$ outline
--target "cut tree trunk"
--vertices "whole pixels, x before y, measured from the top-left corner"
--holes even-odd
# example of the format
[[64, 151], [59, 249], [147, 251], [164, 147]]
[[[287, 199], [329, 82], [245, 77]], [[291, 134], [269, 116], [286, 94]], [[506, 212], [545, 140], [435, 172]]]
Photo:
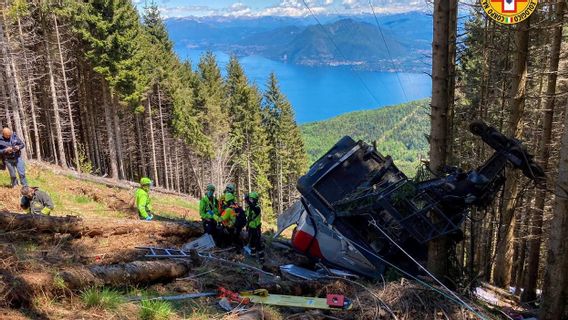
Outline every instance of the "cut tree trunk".
[[63, 271], [59, 274], [65, 282], [67, 287], [72, 290], [81, 289], [87, 287], [108, 285], [118, 287], [169, 280], [176, 278], [185, 276], [190, 270], [192, 263], [188, 260], [164, 260], [162, 261], [137, 261], [112, 265], [100, 265], [88, 267], [79, 267]]
[[22, 214], [6, 212], [0, 212], [0, 229], [8, 231], [15, 230], [34, 230], [42, 232], [67, 233], [76, 236], [90, 236], [88, 237], [118, 235], [132, 233], [139, 233], [152, 234], [164, 236], [183, 236], [188, 238], [198, 236], [203, 233], [200, 222], [187, 222], [183, 223], [173, 222], [162, 222], [154, 221], [150, 222], [139, 220], [106, 219], [102, 218], [92, 219], [73, 216], [60, 217], [52, 216]]
[[[145, 284], [167, 281], [187, 275], [193, 265], [200, 262], [186, 260], [165, 260], [161, 261], [137, 261], [110, 265], [80, 266], [64, 270], [54, 275], [46, 272], [31, 272], [15, 275], [0, 269], [0, 277], [4, 285], [0, 287], [0, 293], [8, 305], [15, 306], [28, 305], [33, 302], [35, 297], [39, 295], [47, 296], [64, 290], [79, 290], [96, 286], [106, 286], [125, 287], [130, 285]], [[62, 278], [64, 285], [63, 287], [60, 282]]]

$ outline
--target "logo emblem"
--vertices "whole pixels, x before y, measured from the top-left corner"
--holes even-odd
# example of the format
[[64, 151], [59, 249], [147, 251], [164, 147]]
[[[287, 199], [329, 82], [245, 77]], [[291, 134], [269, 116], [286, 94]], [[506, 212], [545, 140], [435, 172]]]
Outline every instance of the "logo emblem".
[[528, 18], [535, 10], [539, 0], [479, 0], [484, 10], [489, 17], [499, 23], [509, 25], [518, 23]]

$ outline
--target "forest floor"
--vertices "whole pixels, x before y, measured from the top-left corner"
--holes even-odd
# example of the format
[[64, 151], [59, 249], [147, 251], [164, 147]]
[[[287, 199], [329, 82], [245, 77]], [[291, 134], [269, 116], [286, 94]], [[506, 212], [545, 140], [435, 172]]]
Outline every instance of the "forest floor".
[[[338, 279], [318, 282], [268, 279], [248, 270], [213, 261], [206, 261], [194, 266], [185, 276], [163, 281], [127, 286], [101, 287], [86, 287], [79, 290], [70, 290], [59, 275], [62, 271], [81, 266], [103, 266], [147, 260], [137, 246], [166, 247], [179, 247], [190, 240], [182, 236], [135, 232], [100, 236], [72, 236], [67, 234], [29, 230], [8, 230], [0, 225], [0, 319], [216, 319], [390, 319], [394, 313], [398, 319], [476, 319], [475, 315], [442, 296], [414, 282], [398, 277], [392, 282], [359, 280], [355, 283]], [[62, 174], [57, 168], [41, 165], [28, 165], [29, 184], [49, 192], [55, 203], [54, 216], [77, 216], [87, 219], [97, 219], [109, 224], [117, 224], [126, 220], [138, 223], [133, 206], [134, 191], [76, 179], [73, 175]], [[349, 311], [326, 311], [256, 306], [245, 313], [226, 312], [219, 308], [215, 297], [168, 302], [144, 303], [128, 301], [128, 297], [149, 297], [214, 291], [220, 286], [236, 291], [265, 287], [275, 293], [325, 297], [325, 293], [341, 293], [353, 300], [354, 309]], [[155, 192], [152, 197], [157, 221], [140, 223], [149, 224], [165, 221], [198, 220], [197, 200], [177, 195], [162, 194]], [[281, 264], [292, 263], [309, 266], [310, 262], [291, 251], [270, 246], [271, 238], [265, 234], [267, 262], [261, 265], [254, 259], [229, 251], [218, 251], [216, 255], [230, 261], [245, 263], [277, 274]], [[7, 171], [0, 173], [0, 212], [19, 212], [19, 188], [9, 188]], [[488, 317], [498, 319], [498, 312], [473, 298], [468, 301]], [[46, 277], [52, 279], [47, 286], [43, 284]]]

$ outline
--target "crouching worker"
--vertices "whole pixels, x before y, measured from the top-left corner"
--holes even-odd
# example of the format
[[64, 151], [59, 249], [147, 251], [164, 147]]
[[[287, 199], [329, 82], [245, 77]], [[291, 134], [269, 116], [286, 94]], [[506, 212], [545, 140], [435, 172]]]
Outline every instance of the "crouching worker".
[[224, 244], [229, 245], [234, 244], [238, 252], [242, 249], [242, 242], [240, 239], [240, 235], [238, 235], [236, 231], [237, 213], [238, 206], [235, 202], [235, 196], [231, 193], [225, 193], [224, 197], [225, 207], [219, 219], [223, 229], [223, 233], [225, 238]]
[[248, 241], [248, 245], [251, 250], [252, 257], [258, 254], [259, 260], [262, 262], [264, 259], [264, 255], [261, 237], [261, 209], [259, 203], [259, 194], [256, 192], [251, 192], [245, 196], [245, 200], [247, 205], [246, 211], [247, 223]]
[[49, 194], [43, 191], [36, 187], [32, 187], [24, 186], [21, 190], [21, 194], [22, 196], [20, 205], [22, 209], [27, 212], [25, 213], [50, 215], [51, 212], [54, 208], [53, 202]]
[[140, 219], [148, 221], [152, 220], [153, 216], [150, 196], [149, 195], [150, 189], [152, 182], [149, 178], [143, 177], [140, 181], [140, 187], [136, 190], [135, 197], [135, 203], [139, 217]]
[[210, 184], [207, 187], [205, 196], [201, 198], [199, 205], [199, 211], [203, 222], [204, 232], [211, 235], [215, 240], [216, 234], [217, 221], [219, 218], [218, 202], [214, 195], [215, 189], [214, 185]]

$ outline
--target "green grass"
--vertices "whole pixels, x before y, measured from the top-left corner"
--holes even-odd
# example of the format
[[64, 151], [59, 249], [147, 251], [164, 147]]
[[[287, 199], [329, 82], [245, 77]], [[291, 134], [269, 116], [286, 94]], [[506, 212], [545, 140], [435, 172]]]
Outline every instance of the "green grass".
[[64, 279], [58, 274], [54, 276], [53, 280], [53, 284], [55, 288], [60, 289], [62, 290], [67, 288], [67, 286]]
[[82, 292], [81, 297], [82, 300], [88, 308], [97, 308], [113, 310], [117, 308], [123, 301], [122, 295], [117, 291], [111, 289], [103, 288], [104, 289], [96, 288], [91, 288]]
[[74, 202], [80, 204], [84, 204], [92, 202], [93, 200], [89, 197], [85, 195], [78, 195], [74, 197]]
[[191, 201], [180, 197], [162, 196], [160, 197], [155, 199], [155, 204], [169, 205], [190, 209], [197, 211], [199, 208], [199, 203], [196, 201]]
[[39, 248], [39, 247], [36, 243], [27, 241], [29, 242], [27, 242], [15, 244], [15, 253], [16, 257], [20, 260], [25, 260], [31, 255], [35, 253]]
[[173, 312], [171, 304], [165, 301], [151, 300], [142, 300], [140, 308], [139, 318], [143, 320], [165, 320], [169, 319]]

